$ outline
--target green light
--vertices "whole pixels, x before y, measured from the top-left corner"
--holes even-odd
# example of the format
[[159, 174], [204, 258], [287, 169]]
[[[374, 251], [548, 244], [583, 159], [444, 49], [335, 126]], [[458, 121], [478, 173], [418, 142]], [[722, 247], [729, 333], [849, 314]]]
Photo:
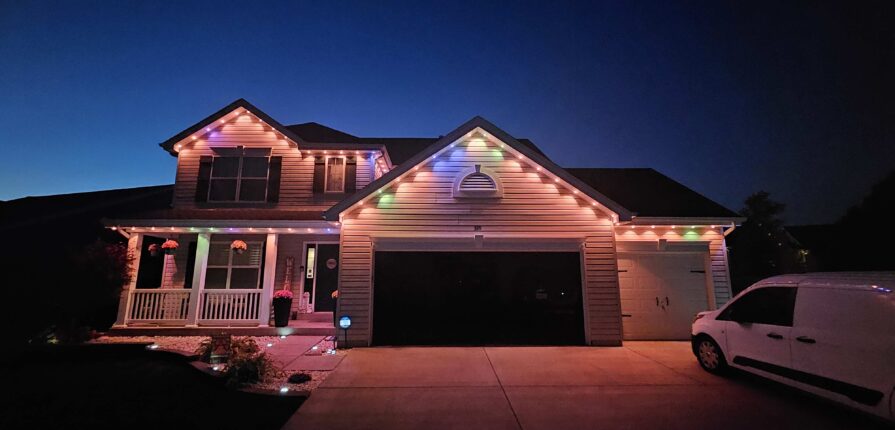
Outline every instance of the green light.
[[696, 240], [700, 238], [699, 234], [695, 231], [691, 230], [687, 232], [683, 235], [683, 236], [685, 240]]
[[377, 203], [377, 207], [383, 208], [387, 208], [391, 206], [393, 202], [394, 198], [394, 194], [385, 194], [380, 197]]

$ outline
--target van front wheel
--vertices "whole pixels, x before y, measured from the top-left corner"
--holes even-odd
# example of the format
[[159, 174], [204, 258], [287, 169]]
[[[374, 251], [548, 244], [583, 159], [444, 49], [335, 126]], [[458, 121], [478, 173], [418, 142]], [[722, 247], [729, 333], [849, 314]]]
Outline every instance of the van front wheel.
[[703, 369], [714, 374], [722, 374], [726, 372], [728, 367], [722, 351], [716, 342], [708, 336], [700, 336], [695, 341], [695, 350], [698, 362]]

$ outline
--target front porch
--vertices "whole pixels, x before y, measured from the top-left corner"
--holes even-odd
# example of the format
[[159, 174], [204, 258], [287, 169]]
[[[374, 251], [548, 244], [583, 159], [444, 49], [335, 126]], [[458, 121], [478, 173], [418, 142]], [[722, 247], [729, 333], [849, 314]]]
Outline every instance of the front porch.
[[317, 312], [308, 314], [301, 314], [297, 320], [290, 320], [288, 326], [284, 327], [265, 326], [225, 325], [216, 326], [204, 324], [192, 327], [155, 324], [146, 324], [132, 323], [126, 326], [114, 326], [107, 334], [111, 336], [208, 336], [226, 331], [230, 335], [238, 336], [338, 336], [338, 329], [332, 324], [332, 312]]
[[[230, 334], [259, 336], [278, 335], [333, 335], [338, 333], [333, 324], [334, 300], [329, 297], [337, 285], [338, 231], [329, 224], [319, 227], [190, 227], [180, 226], [161, 228], [157, 226], [114, 228], [128, 237], [128, 246], [131, 257], [131, 281], [121, 294], [116, 322], [110, 331], [114, 335], [207, 335], [225, 330]], [[288, 326], [274, 327], [273, 294], [280, 289], [294, 293]], [[178, 242], [175, 252], [164, 252], [160, 244], [172, 240]], [[324, 248], [336, 253], [323, 262], [317, 257]], [[231, 245], [239, 242], [246, 249], [237, 249]]]

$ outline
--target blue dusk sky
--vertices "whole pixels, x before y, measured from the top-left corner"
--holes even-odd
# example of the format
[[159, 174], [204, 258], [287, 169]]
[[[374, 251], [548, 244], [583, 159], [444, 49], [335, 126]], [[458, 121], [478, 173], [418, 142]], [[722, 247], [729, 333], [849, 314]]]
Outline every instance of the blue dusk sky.
[[156, 145], [237, 98], [245, 98], [284, 124], [314, 121], [360, 136], [439, 136], [474, 116], [483, 116], [516, 137], [532, 138], [558, 164], [569, 167], [652, 167], [736, 211], [749, 193], [764, 189], [787, 206], [787, 220], [796, 224], [833, 221], [895, 166], [895, 108], [893, 6], [889, 2], [831, 5], [789, 2], [581, 2], [308, 2], [0, 1], [0, 200], [39, 195], [173, 183], [176, 161]]

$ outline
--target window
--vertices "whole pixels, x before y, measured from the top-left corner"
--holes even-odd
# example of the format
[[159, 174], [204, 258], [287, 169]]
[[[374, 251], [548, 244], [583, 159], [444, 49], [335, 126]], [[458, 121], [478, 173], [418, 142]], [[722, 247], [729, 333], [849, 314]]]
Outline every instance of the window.
[[345, 157], [330, 157], [326, 159], [325, 188], [324, 187], [325, 192], [345, 192], [345, 171], [346, 161]]
[[205, 289], [254, 289], [259, 288], [263, 247], [263, 242], [254, 242], [246, 241], [248, 248], [242, 255], [230, 250], [231, 241], [217, 242], [210, 242], [205, 285]]
[[793, 312], [797, 288], [791, 287], [766, 287], [752, 291], [733, 302], [717, 319], [726, 320], [742, 323], [752, 323], [782, 326], [792, 326], [793, 318]]
[[271, 149], [267, 148], [217, 148], [213, 150], [217, 154], [213, 157], [208, 200], [215, 202], [262, 202], [266, 200]]

